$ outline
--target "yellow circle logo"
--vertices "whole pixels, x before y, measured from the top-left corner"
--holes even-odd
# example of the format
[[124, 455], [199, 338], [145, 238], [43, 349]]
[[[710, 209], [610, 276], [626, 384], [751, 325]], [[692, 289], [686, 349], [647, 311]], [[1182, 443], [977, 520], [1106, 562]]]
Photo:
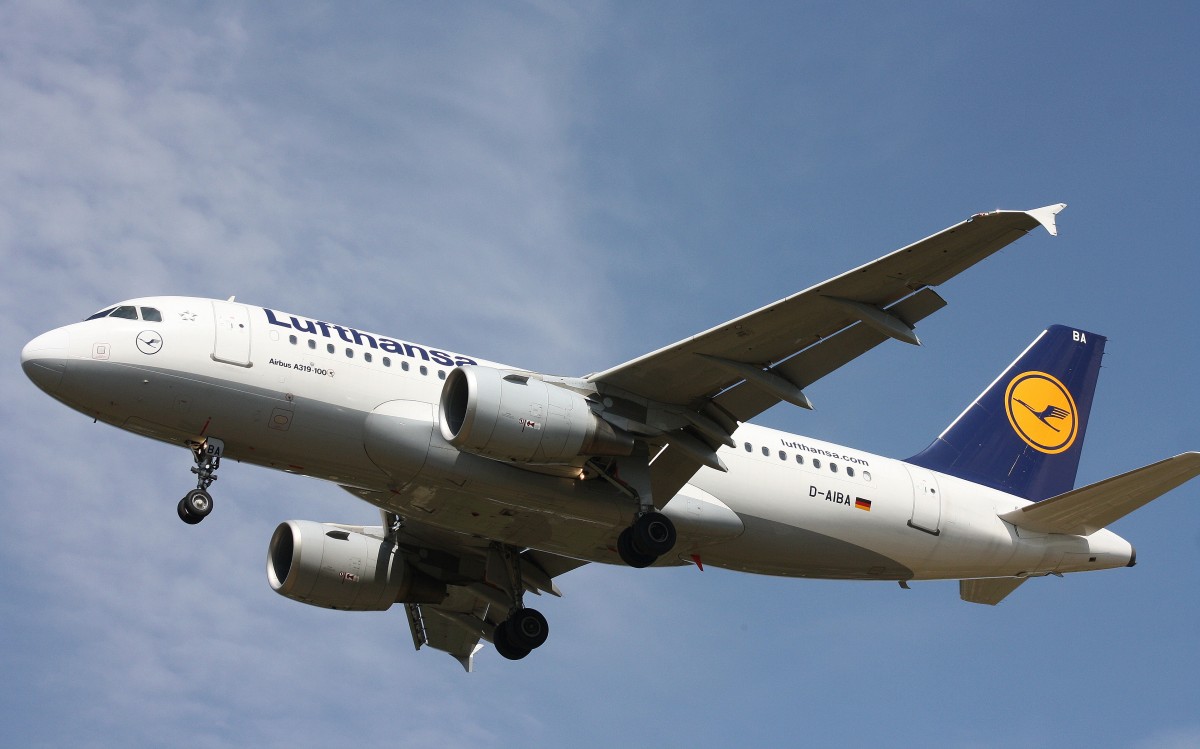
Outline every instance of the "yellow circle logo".
[[1008, 385], [1005, 398], [1006, 413], [1010, 424], [1019, 437], [1030, 446], [1044, 453], [1057, 454], [1067, 450], [1074, 442], [1078, 432], [1078, 425], [1075, 402], [1066, 387], [1054, 377], [1043, 372], [1031, 371], [1016, 376]]

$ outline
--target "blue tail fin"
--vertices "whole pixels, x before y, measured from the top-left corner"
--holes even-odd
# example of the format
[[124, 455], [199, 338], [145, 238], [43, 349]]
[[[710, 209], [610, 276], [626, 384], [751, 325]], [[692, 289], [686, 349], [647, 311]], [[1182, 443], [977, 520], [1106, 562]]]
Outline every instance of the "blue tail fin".
[[1106, 338], [1085, 331], [1056, 325], [1043, 332], [927, 449], [908, 459], [909, 463], [995, 488], [1037, 502], [1073, 489]]

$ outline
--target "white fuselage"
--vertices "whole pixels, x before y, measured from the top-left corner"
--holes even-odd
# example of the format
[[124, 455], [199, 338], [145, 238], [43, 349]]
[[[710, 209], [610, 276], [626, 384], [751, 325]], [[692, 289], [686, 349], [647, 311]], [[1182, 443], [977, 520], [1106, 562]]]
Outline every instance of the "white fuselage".
[[[208, 436], [225, 441], [225, 457], [336, 482], [385, 510], [451, 531], [599, 562], [618, 563], [616, 535], [631, 522], [638, 507], [604, 481], [558, 471], [533, 470], [459, 451], [442, 438], [436, 423], [443, 380], [450, 368], [465, 364], [500, 365], [320, 321], [233, 302], [179, 297], [155, 297], [123, 303], [159, 311], [162, 321], [107, 317], [62, 327], [30, 341], [21, 355], [27, 371], [41, 388], [73, 408], [124, 429], [179, 445]], [[747, 424], [733, 434], [738, 446], [719, 450], [728, 472], [703, 468], [664, 508], [679, 530], [676, 552], [662, 563], [696, 562], [749, 572], [802, 577], [894, 580], [1038, 575], [1126, 566], [1134, 553], [1127, 542], [1105, 529], [1086, 537], [1021, 531], [996, 516], [1029, 503], [1024, 499], [905, 463], [809, 438]]]

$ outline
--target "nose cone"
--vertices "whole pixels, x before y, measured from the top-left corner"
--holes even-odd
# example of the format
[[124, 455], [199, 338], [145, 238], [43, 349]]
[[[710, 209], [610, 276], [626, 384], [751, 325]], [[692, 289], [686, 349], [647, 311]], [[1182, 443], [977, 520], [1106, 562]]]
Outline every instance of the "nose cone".
[[21, 353], [21, 364], [26, 375], [40, 388], [50, 393], [60, 384], [65, 368], [69, 345], [69, 332], [65, 329], [61, 328], [43, 334], [35, 338], [25, 345]]

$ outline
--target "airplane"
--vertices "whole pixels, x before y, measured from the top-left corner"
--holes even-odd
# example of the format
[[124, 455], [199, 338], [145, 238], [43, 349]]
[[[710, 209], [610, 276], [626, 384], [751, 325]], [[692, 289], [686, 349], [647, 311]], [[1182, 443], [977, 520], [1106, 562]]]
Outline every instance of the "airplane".
[[934, 288], [1040, 226], [1055, 236], [1058, 204], [1032, 210], [983, 212], [936, 234], [772, 304], [620, 365], [585, 376], [552, 376], [317, 319], [228, 300], [165, 296], [126, 300], [34, 338], [21, 350], [22, 369], [39, 389], [79, 412], [127, 431], [190, 449], [197, 484], [176, 505], [181, 521], [198, 524], [214, 509], [210, 487], [226, 458], [330, 481], [381, 510], [378, 527], [291, 519], [278, 525], [269, 543], [266, 570], [271, 588], [290, 599], [335, 610], [380, 611], [403, 603], [415, 647], [446, 651], [469, 672], [485, 640], [510, 661], [524, 658], [547, 640], [546, 616], [526, 604], [526, 594], [562, 595], [555, 578], [590, 562], [634, 567], [696, 565], [787, 577], [894, 581], [958, 579], [964, 601], [995, 605], [1030, 578], [1135, 565], [1135, 549], [1106, 526], [1200, 473], [1200, 453], [1188, 452], [1079, 489], [1074, 484], [1106, 338], [1059, 324], [1046, 329], [922, 452], [903, 461], [747, 423], [778, 402], [811, 409], [805, 388], [887, 340], [919, 345], [915, 325], [947, 304]]

